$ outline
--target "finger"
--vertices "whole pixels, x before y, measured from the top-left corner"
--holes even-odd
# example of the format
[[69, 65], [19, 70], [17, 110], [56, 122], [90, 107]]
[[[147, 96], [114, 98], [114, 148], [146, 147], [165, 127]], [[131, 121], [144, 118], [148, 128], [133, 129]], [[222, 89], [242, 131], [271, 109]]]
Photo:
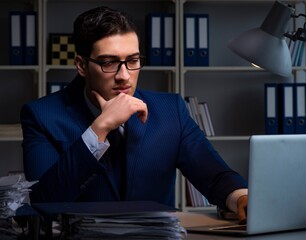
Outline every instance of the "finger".
[[245, 196], [241, 196], [238, 200], [237, 208], [238, 212], [238, 217], [240, 221], [241, 224], [245, 224], [246, 223], [247, 213], [247, 206], [248, 198], [245, 194]]
[[141, 102], [141, 108], [138, 112], [138, 115], [137, 115], [141, 122], [144, 123], [147, 121], [148, 115], [148, 111], [147, 106], [142, 100]]
[[145, 123], [147, 119], [148, 113], [147, 115], [147, 111], [139, 111], [138, 113], [138, 117], [142, 123]]

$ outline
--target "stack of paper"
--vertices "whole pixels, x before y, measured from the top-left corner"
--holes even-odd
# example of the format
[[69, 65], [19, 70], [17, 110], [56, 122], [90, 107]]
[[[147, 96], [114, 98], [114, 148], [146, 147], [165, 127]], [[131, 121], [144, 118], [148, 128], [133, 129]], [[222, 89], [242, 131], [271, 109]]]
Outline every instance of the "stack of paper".
[[3, 219], [15, 216], [16, 211], [23, 203], [27, 196], [29, 192], [29, 187], [31, 187], [35, 182], [30, 182], [23, 180], [23, 179], [22, 175], [10, 175], [12, 176], [8, 176], [0, 177], [0, 219]]
[[172, 240], [186, 239], [186, 230], [180, 225], [179, 218], [168, 212], [144, 212], [142, 213], [131, 213], [117, 214], [93, 216], [85, 215], [67, 215], [63, 216], [65, 220], [65, 226], [70, 226], [64, 230], [66, 239], [143, 239], [165, 239]]

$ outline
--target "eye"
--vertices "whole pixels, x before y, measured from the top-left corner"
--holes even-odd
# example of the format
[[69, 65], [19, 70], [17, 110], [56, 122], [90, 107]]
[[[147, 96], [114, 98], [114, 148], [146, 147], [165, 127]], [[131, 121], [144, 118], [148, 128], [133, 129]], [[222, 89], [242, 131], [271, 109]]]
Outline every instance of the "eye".
[[126, 60], [130, 63], [128, 64], [137, 64], [139, 62], [139, 58], [132, 58], [134, 59], [130, 59]]
[[117, 61], [101, 61], [101, 65], [105, 67], [111, 66], [117, 63]]

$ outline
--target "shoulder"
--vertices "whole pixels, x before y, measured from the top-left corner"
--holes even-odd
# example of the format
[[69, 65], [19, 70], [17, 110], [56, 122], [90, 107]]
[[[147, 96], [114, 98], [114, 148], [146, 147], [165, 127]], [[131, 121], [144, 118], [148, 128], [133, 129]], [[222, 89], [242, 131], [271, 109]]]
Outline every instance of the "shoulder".
[[168, 115], [177, 116], [187, 114], [187, 110], [185, 102], [181, 96], [180, 94], [174, 93], [159, 92], [151, 91], [137, 90], [135, 93], [135, 97], [139, 98], [144, 101], [147, 105], [148, 108], [151, 113], [160, 114], [164, 114]]
[[53, 93], [49, 95], [33, 100], [29, 102], [24, 105], [26, 107], [35, 108], [43, 110], [43, 109], [48, 110], [52, 109], [53, 108], [58, 108], [61, 104], [63, 98], [62, 97], [62, 92], [58, 91], [60, 92]]
[[59, 91], [42, 97], [31, 101], [25, 104], [25, 106], [32, 108], [38, 108], [41, 110], [45, 109], [46, 110], [56, 110], [56, 109], [60, 110], [61, 108], [74, 103], [78, 103], [81, 101], [84, 88], [84, 81], [80, 78], [77, 76], [67, 87]]
[[162, 92], [143, 90], [137, 90], [135, 93], [135, 97], [142, 99], [145, 102], [170, 102], [176, 102], [183, 99], [182, 98], [181, 95], [180, 95], [176, 93], [172, 93]]

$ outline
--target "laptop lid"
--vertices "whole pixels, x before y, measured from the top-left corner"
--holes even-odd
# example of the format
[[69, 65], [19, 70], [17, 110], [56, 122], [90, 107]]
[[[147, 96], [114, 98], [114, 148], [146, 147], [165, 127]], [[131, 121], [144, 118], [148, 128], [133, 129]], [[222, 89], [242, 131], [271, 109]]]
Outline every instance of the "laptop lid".
[[250, 140], [249, 177], [249, 197], [247, 223], [247, 232], [250, 234], [281, 231], [306, 228], [306, 193], [305, 189], [306, 165], [306, 135], [262, 135], [252, 136]]
[[186, 228], [191, 232], [197, 232], [223, 234], [230, 234], [249, 235], [285, 231], [306, 228], [306, 194], [304, 180], [306, 177], [306, 135], [255, 135], [250, 137], [249, 168], [249, 187], [247, 224], [246, 229], [239, 228], [238, 230], [228, 227], [224, 228], [219, 225], [217, 227], [209, 226]]

